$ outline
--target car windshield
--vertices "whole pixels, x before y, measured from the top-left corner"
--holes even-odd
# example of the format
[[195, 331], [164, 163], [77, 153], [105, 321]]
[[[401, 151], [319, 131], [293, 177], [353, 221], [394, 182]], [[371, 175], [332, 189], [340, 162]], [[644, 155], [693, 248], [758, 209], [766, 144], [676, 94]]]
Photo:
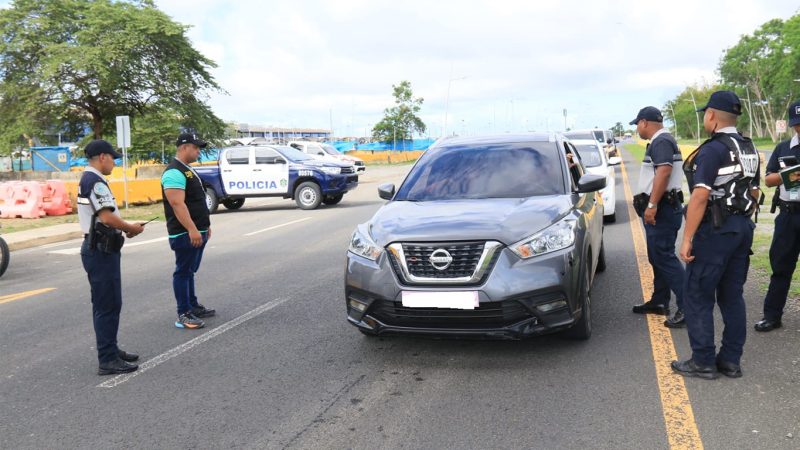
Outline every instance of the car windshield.
[[313, 160], [314, 158], [292, 147], [288, 146], [278, 146], [273, 147], [290, 160], [294, 162]]
[[595, 140], [596, 140], [599, 142], [603, 143], [605, 142], [604, 137], [604, 132], [601, 130], [594, 130], [593, 132]]
[[323, 150], [328, 154], [338, 156], [342, 154], [340, 152], [336, 150], [336, 148], [331, 145], [327, 144], [320, 144]]
[[564, 135], [570, 139], [577, 140], [596, 140], [594, 135], [588, 131], [573, 131], [569, 132], [565, 132]]
[[596, 167], [601, 166], [603, 162], [602, 157], [600, 151], [596, 145], [576, 145], [579, 154], [582, 162], [585, 167]]
[[425, 154], [408, 175], [398, 191], [394, 200], [425, 201], [488, 198], [522, 198], [545, 195], [564, 194], [562, 169], [556, 144], [551, 142], [511, 143], [444, 147]]

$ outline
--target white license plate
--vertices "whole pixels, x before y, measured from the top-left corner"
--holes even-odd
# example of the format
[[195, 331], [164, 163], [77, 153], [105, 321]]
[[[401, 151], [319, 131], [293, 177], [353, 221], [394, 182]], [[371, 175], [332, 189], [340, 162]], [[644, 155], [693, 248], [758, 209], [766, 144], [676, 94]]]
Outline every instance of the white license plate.
[[402, 304], [404, 307], [419, 308], [465, 309], [466, 310], [474, 309], [479, 306], [479, 297], [477, 291], [430, 292], [408, 291], [402, 291]]

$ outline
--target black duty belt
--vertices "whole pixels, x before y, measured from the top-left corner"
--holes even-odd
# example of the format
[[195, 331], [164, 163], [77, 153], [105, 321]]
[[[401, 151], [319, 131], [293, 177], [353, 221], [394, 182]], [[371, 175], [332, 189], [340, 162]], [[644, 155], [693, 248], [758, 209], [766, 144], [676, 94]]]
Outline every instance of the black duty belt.
[[780, 201], [778, 206], [782, 212], [793, 213], [800, 213], [800, 203], [796, 202], [790, 202]]

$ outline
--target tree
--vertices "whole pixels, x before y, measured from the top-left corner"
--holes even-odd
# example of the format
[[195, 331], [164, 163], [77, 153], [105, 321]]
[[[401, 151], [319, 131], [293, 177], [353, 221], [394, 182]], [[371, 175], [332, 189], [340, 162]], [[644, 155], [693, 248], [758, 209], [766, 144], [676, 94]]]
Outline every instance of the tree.
[[176, 23], [154, 6], [152, 0], [124, 1], [102, 0], [15, 0], [10, 8], [0, 11], [0, 144], [11, 144], [19, 139], [20, 134], [41, 134], [55, 125], [82, 123], [89, 125], [96, 139], [115, 129], [114, 116], [121, 115], [143, 118], [149, 114], [160, 116], [167, 110], [175, 115], [173, 134], [177, 135], [181, 128], [193, 129], [211, 138], [223, 136], [225, 125], [213, 113], [200, 96], [207, 91], [222, 91], [208, 70], [217, 65], [192, 47], [186, 35], [187, 26]]
[[665, 119], [671, 121], [676, 127], [677, 135], [693, 139], [697, 139], [704, 134], [702, 113], [696, 112], [696, 108], [704, 106], [707, 102], [712, 92], [720, 89], [721, 87], [717, 85], [709, 86], [690, 86], [684, 89], [676, 98], [669, 101], [662, 108], [662, 113]]
[[[800, 15], [796, 15], [786, 22], [779, 19], [772, 20], [764, 24], [751, 35], [742, 36], [737, 44], [726, 51], [721, 59], [719, 71], [724, 83], [734, 89], [743, 101], [743, 107], [748, 118], [752, 117], [754, 130], [757, 136], [762, 137], [768, 132], [774, 143], [778, 138], [774, 125], [776, 119], [785, 118], [785, 110], [793, 100], [799, 86], [794, 81], [800, 71], [800, 55], [797, 50], [800, 43]], [[749, 96], [751, 101], [746, 101]]]
[[621, 122], [616, 122], [616, 123], [611, 129], [612, 133], [613, 131], [614, 136], [622, 136], [624, 133], [624, 128]]
[[372, 132], [372, 136], [374, 140], [388, 143], [400, 140], [412, 140], [414, 132], [421, 134], [425, 132], [426, 126], [424, 123], [417, 115], [421, 108], [424, 98], [414, 98], [410, 82], [404, 80], [398, 85], [393, 85], [393, 95], [395, 99], [396, 106], [384, 110], [384, 118], [373, 127]]

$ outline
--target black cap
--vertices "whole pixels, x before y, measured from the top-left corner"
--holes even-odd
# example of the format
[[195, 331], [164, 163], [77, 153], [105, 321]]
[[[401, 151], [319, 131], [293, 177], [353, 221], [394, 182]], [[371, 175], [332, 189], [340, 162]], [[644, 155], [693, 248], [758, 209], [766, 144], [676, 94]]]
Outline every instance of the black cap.
[[703, 107], [696, 110], [699, 112], [705, 112], [706, 109], [710, 108], [730, 113], [736, 115], [742, 115], [742, 108], [740, 99], [734, 92], [726, 90], [716, 91], [712, 93], [707, 104]]
[[201, 139], [197, 134], [193, 133], [182, 133], [178, 138], [176, 142], [176, 146], [180, 146], [184, 144], [192, 144], [196, 145], [201, 148], [205, 148], [207, 146], [207, 142]]
[[99, 155], [105, 153], [113, 156], [114, 160], [115, 159], [121, 158], [123, 155], [115, 151], [112, 145], [108, 142], [104, 140], [94, 140], [88, 143], [84, 149], [87, 158], [91, 158]]
[[663, 122], [663, 116], [661, 112], [658, 108], [652, 106], [648, 106], [641, 109], [635, 119], [628, 124], [632, 125], [636, 125], [640, 120], [646, 120], [656, 122]]
[[799, 124], [800, 124], [800, 100], [790, 105], [788, 109], [788, 113], [789, 121], [788, 123], [791, 128]]

